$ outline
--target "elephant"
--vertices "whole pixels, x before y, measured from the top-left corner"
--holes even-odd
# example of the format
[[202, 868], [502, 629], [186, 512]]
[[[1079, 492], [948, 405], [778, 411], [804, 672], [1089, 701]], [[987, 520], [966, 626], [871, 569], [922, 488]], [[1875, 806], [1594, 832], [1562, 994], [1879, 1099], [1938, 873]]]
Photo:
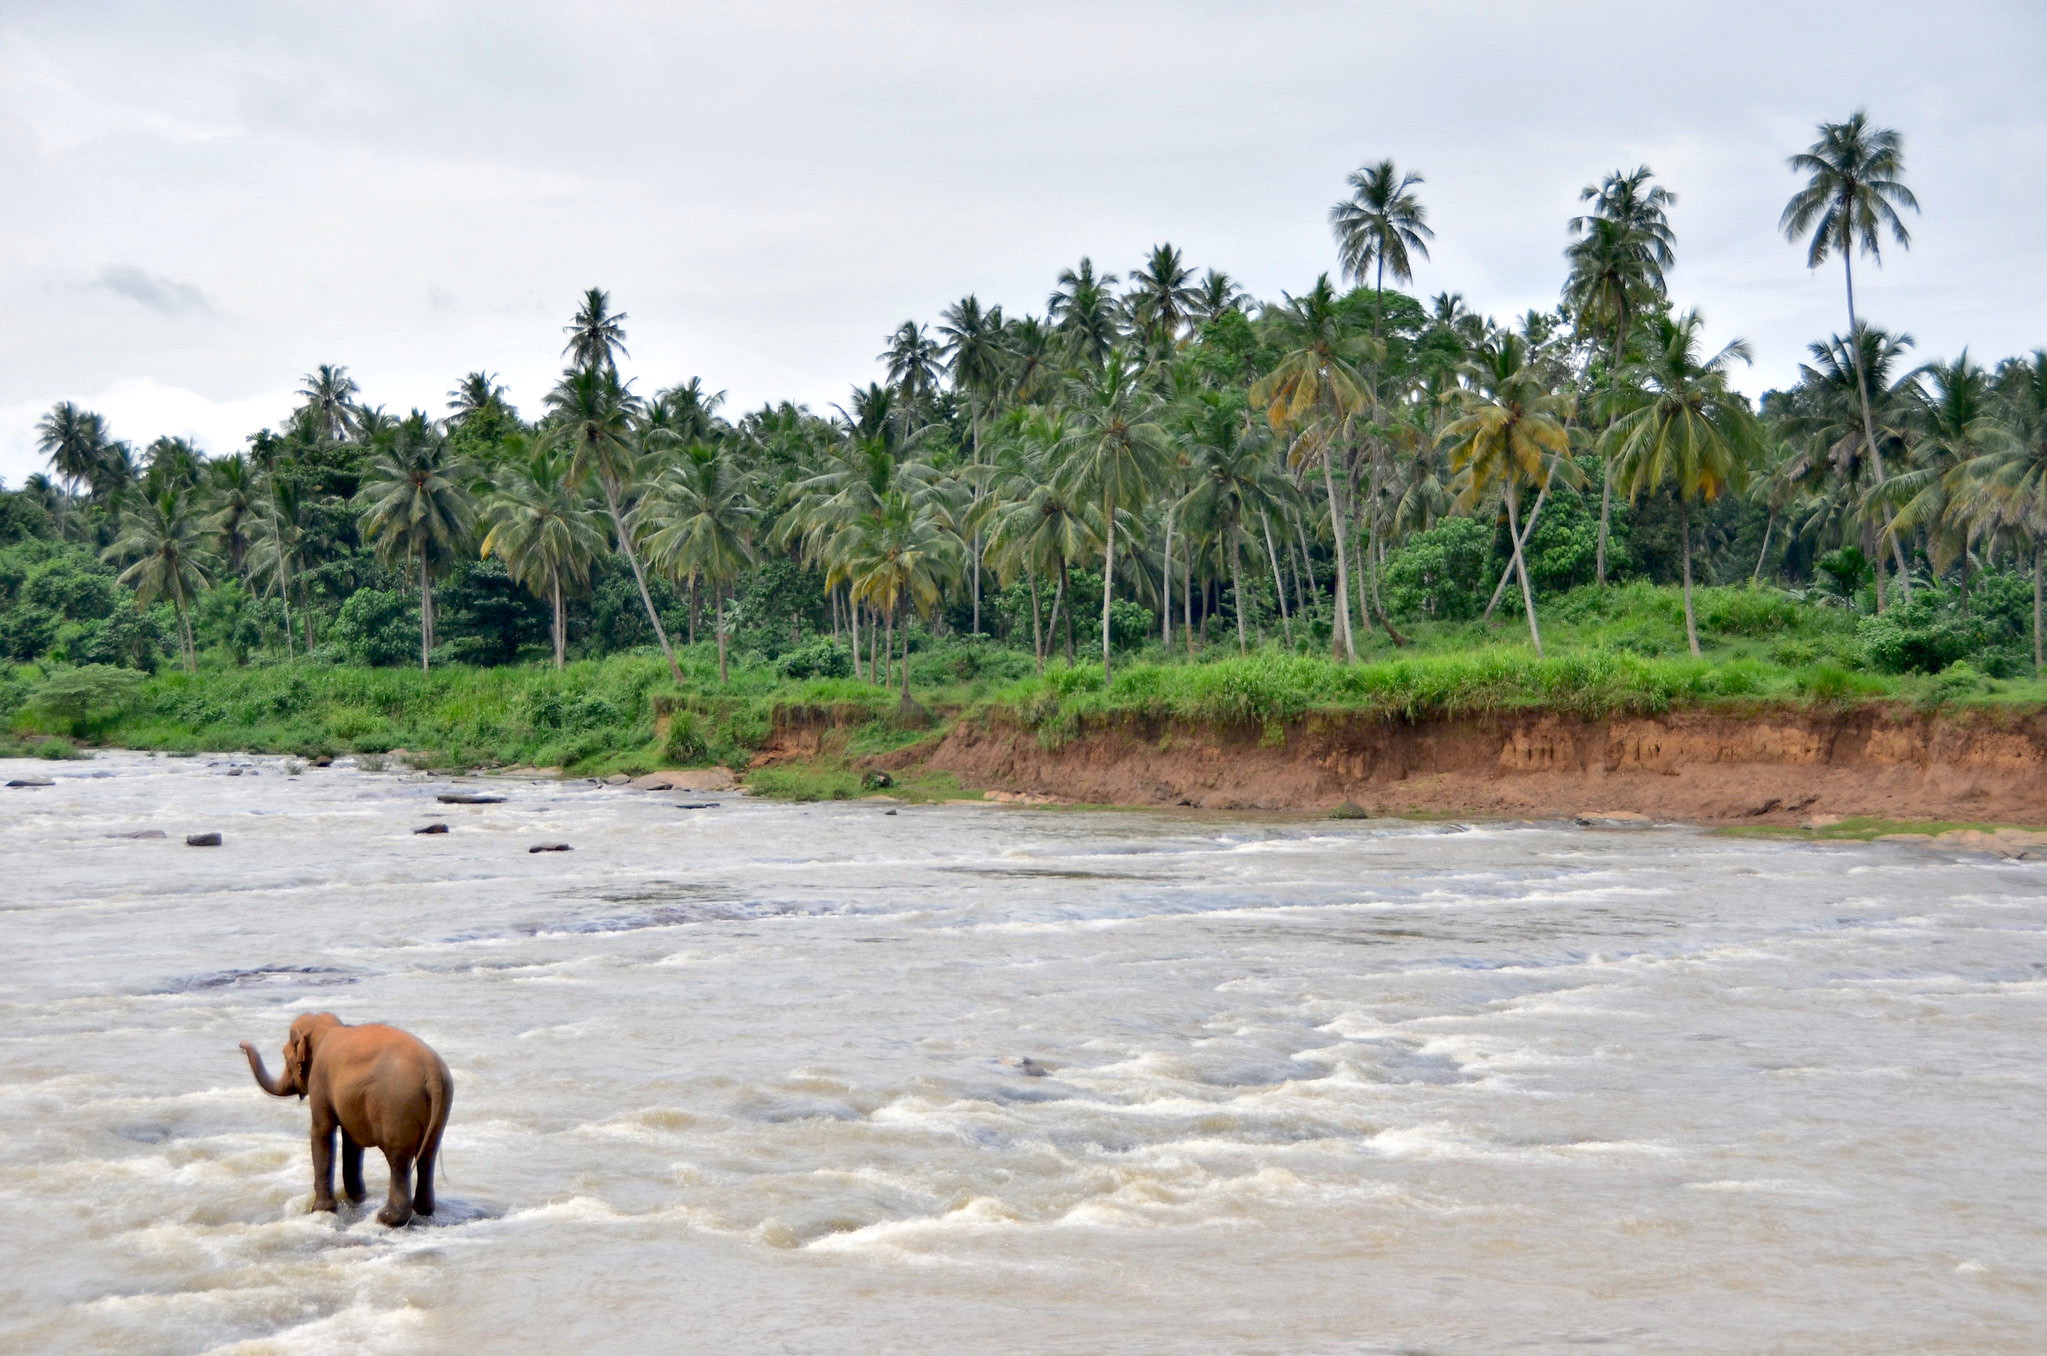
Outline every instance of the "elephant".
[[310, 1098], [314, 1198], [310, 1210], [331, 1212], [337, 1208], [332, 1181], [334, 1132], [340, 1131], [343, 1190], [352, 1203], [366, 1199], [361, 1163], [365, 1146], [381, 1149], [388, 1161], [390, 1181], [388, 1199], [375, 1218], [393, 1228], [435, 1211], [434, 1169], [452, 1098], [452, 1078], [444, 1061], [423, 1041], [397, 1028], [379, 1024], [347, 1025], [331, 1012], [297, 1016], [289, 1030], [280, 1077], [272, 1080], [252, 1043], [240, 1045], [258, 1084], [270, 1095]]

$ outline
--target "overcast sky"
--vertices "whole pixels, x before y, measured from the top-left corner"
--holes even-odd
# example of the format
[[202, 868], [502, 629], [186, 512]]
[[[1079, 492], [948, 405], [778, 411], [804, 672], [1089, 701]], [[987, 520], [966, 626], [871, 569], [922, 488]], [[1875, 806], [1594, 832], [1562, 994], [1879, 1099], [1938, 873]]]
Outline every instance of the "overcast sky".
[[697, 375], [741, 409], [787, 397], [821, 408], [879, 373], [873, 357], [901, 319], [929, 320], [963, 294], [1039, 312], [1058, 271], [1084, 255], [1123, 273], [1162, 240], [1268, 297], [1303, 289], [1335, 262], [1325, 216], [1350, 169], [1385, 156], [1419, 172], [1437, 241], [1414, 286], [1504, 316], [1555, 304], [1577, 191], [1607, 171], [1646, 162], [1678, 196], [1675, 300], [1703, 310], [1715, 341], [1746, 335], [1758, 353], [1746, 390], [1789, 383], [1808, 341], [1844, 327], [1839, 267], [1811, 274], [1775, 225], [1794, 182], [1784, 158], [1859, 105], [1906, 136], [1908, 176], [1924, 207], [1911, 248], [1857, 274], [1865, 316], [1917, 336], [1919, 357], [1998, 357], [2047, 344], [2047, 3], [1428, 3], [785, 3], [562, 3], [0, 0], [0, 479], [39, 470], [32, 423], [62, 398], [101, 410], [122, 439], [184, 433], [218, 454], [289, 411], [300, 376], [322, 361], [347, 364], [371, 403], [443, 412], [448, 388], [469, 369], [498, 372], [529, 415], [559, 368], [563, 326], [585, 286], [604, 286], [630, 315], [631, 373], [645, 392]]

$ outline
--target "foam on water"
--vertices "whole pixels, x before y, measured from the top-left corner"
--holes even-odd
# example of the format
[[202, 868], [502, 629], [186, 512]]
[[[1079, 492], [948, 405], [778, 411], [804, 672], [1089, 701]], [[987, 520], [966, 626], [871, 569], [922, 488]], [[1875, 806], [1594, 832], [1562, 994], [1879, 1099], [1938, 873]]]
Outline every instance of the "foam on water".
[[[1591, 1341], [1662, 1352], [1924, 1350], [1965, 1332], [1972, 1352], [2032, 1352], [2047, 1305], [2047, 1228], [2031, 1208], [2047, 1158], [2047, 1091], [2036, 1038], [2047, 1018], [2047, 866], [1869, 848], [1725, 841], [1674, 828], [1605, 835], [1564, 826], [1360, 824], [965, 807], [782, 806], [726, 797], [718, 810], [676, 814], [670, 796], [518, 783], [502, 806], [439, 806], [442, 782], [338, 767], [286, 778], [281, 760], [243, 759], [238, 779], [196, 761], [114, 755], [0, 806], [0, 947], [13, 963], [0, 1000], [0, 1211], [0, 1349], [183, 1352], [675, 1350], [713, 1351], [1552, 1351]], [[304, 1108], [253, 1088], [235, 1043], [275, 1053], [292, 1014], [322, 1008], [414, 1029], [444, 1053], [459, 1084], [436, 1219], [396, 1233], [373, 1222], [383, 1166], [370, 1154], [368, 1206], [311, 1216]], [[188, 852], [177, 833], [225, 828], [223, 849]], [[451, 821], [449, 836], [412, 837], [423, 816]], [[526, 855], [538, 831], [577, 851]], [[105, 839], [145, 825], [167, 840]]]

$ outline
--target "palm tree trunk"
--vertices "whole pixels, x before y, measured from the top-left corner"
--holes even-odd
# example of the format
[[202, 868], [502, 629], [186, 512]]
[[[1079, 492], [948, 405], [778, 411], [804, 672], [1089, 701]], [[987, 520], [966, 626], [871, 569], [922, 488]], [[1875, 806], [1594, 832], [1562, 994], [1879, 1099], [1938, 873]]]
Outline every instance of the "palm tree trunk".
[[1544, 654], [1529, 582], [1522, 550], [1518, 519], [1518, 485], [1510, 478], [1507, 484], [1507, 503], [1515, 569], [1518, 575], [1533, 645], [1539, 657]]
[[2035, 676], [2037, 681], [2047, 669], [2047, 654], [2043, 654], [2043, 552], [2043, 544], [2036, 540], [2033, 567], [2033, 634], [2035, 658]]
[[620, 549], [626, 556], [633, 572], [644, 607], [675, 681], [680, 687], [685, 681], [666, 632], [651, 599], [643, 568], [633, 548], [619, 509], [615, 487], [608, 478], [603, 478], [603, 486], [608, 509], [613, 522]]
[[1044, 670], [1045, 652], [1039, 588], [1035, 573], [1027, 574], [1032, 607], [1034, 654], [1036, 672], [1041, 676]]
[[552, 636], [556, 668], [558, 672], [565, 668], [565, 613], [562, 586], [558, 570], [551, 577], [551, 597], [553, 616]]
[[1269, 515], [1261, 513], [1261, 524], [1275, 583], [1275, 595], [1281, 615], [1284, 635], [1287, 646], [1291, 651], [1293, 645], [1293, 637], [1284, 584], [1270, 526]]
[[1384, 630], [1397, 648], [1405, 648], [1405, 638], [1397, 631], [1384, 601], [1380, 586], [1380, 579], [1383, 556], [1382, 534], [1375, 530], [1367, 547], [1365, 575], [1367, 591]]
[[1752, 574], [1752, 583], [1759, 582], [1762, 569], [1767, 556], [1769, 546], [1774, 526], [1774, 507], [1769, 513], [1766, 519], [1766, 530], [1755, 568]]
[[1346, 534], [1343, 507], [1337, 495], [1332, 462], [1335, 441], [1333, 436], [1324, 444], [1322, 460], [1337, 560], [1337, 574], [1335, 593], [1335, 627], [1332, 637], [1332, 656], [1350, 663], [1356, 660], [1356, 648], [1352, 633], [1348, 597], [1349, 589], [1348, 560], [1345, 545]]
[[1693, 601], [1693, 579], [1689, 529], [1689, 498], [1679, 494], [1684, 611], [1688, 643], [1692, 656], [1699, 657], [1701, 653], [1697, 632]]
[[[1181, 593], [1183, 616], [1182, 632], [1189, 660], [1195, 658], [1196, 632], [1193, 621], [1194, 609], [1193, 551], [1191, 546], [1183, 544], [1183, 587]], [[1168, 599], [1165, 605], [1171, 607]]]
[[431, 617], [430, 584], [426, 554], [422, 552], [420, 558], [420, 584], [422, 592], [421, 607], [421, 665], [423, 673], [430, 668], [429, 658], [431, 646], [430, 621]]
[[[290, 604], [289, 588], [286, 583], [280, 582], [280, 599], [282, 607], [284, 624], [283, 628], [288, 661], [295, 659], [293, 623]], [[284, 557], [280, 554], [279, 561], [280, 576], [285, 570]]]
[[[1526, 530], [1520, 534], [1516, 542], [1516, 558], [1525, 546], [1540, 518], [1550, 486], [1550, 476], [1546, 477], [1527, 523]], [[1489, 623], [1502, 599], [1515, 567], [1511, 560], [1509, 564], [1505, 567], [1482, 617], [1482, 621]]]
[[[1862, 349], [1855, 312], [1852, 273], [1852, 251], [1844, 248], [1842, 252], [1848, 313], [1850, 321], [1849, 341], [1857, 383], [1863, 426], [1877, 479], [1876, 489], [1880, 493], [1887, 479], [1879, 446], [1874, 433], [1870, 393], [1862, 359]], [[1904, 603], [1912, 601], [1909, 573], [1902, 547], [1895, 534], [1886, 533], [1896, 559], [1900, 590]], [[1881, 585], [1879, 581], [1879, 610], [1881, 610]]]
[[883, 641], [881, 653], [881, 664], [880, 673], [883, 687], [889, 685], [893, 679], [895, 627], [895, 608], [891, 607], [885, 614], [881, 633]]
[[1234, 597], [1234, 609], [1239, 643], [1240, 655], [1248, 652], [1245, 615], [1247, 601], [1241, 576], [1241, 545], [1240, 536], [1234, 527], [1231, 545], [1231, 580]]
[[[1068, 582], [1068, 570], [1065, 562], [1062, 558], [1053, 602], [1049, 627], [1054, 632], [1058, 631]], [[1074, 648], [1070, 606], [1065, 606], [1065, 655], [1067, 666], [1071, 668], [1074, 661]]]
[[[1613, 467], [1610, 458], [1601, 457], [1602, 488], [1600, 521], [1597, 537], [1595, 573], [1595, 585], [1602, 589], [1606, 586]], [[1627, 327], [1626, 307], [1622, 305], [1615, 331], [1609, 379], [1610, 404], [1617, 395]], [[1610, 407], [1609, 417], [1614, 413]]]
[[[909, 659], [911, 635], [911, 618], [905, 614], [902, 620], [901, 632], [902, 640], [901, 671], [901, 697], [907, 702], [910, 698], [910, 682]], [[901, 610], [899, 601], [897, 611]]]
[[1172, 586], [1171, 582], [1172, 564], [1171, 550], [1174, 524], [1173, 515], [1169, 508], [1165, 516], [1165, 537], [1162, 558], [1161, 612], [1162, 616], [1162, 644], [1170, 648], [1172, 641]]
[[721, 596], [722, 590], [714, 590], [712, 600], [715, 611], [713, 621], [718, 646], [720, 685], [730, 685], [727, 666], [727, 644], [728, 638], [726, 620]]
[[1110, 648], [1110, 627], [1115, 541], [1115, 504], [1111, 498], [1105, 504], [1106, 514], [1101, 631], [1101, 645], [1105, 685], [1112, 676]]

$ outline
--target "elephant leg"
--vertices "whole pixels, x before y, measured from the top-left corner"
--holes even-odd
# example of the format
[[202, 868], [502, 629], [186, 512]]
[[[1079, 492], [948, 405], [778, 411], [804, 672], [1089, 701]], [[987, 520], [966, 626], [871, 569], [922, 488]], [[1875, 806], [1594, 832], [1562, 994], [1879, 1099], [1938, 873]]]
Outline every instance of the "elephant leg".
[[316, 1113], [312, 1123], [311, 1143], [314, 1183], [314, 1196], [310, 1209], [316, 1212], [332, 1212], [338, 1208], [333, 1189], [334, 1137], [337, 1126], [332, 1119], [321, 1117]]
[[418, 1159], [412, 1198], [415, 1213], [422, 1216], [431, 1216], [435, 1210], [435, 1190], [434, 1181], [437, 1158], [439, 1135], [430, 1135]]
[[413, 1158], [410, 1154], [400, 1155], [385, 1150], [390, 1172], [390, 1188], [386, 1206], [378, 1212], [376, 1219], [385, 1226], [396, 1227], [408, 1224], [414, 1213], [412, 1192]]
[[349, 1201], [360, 1205], [366, 1198], [366, 1189], [363, 1177], [363, 1147], [344, 1128], [340, 1131], [341, 1163], [343, 1191]]

